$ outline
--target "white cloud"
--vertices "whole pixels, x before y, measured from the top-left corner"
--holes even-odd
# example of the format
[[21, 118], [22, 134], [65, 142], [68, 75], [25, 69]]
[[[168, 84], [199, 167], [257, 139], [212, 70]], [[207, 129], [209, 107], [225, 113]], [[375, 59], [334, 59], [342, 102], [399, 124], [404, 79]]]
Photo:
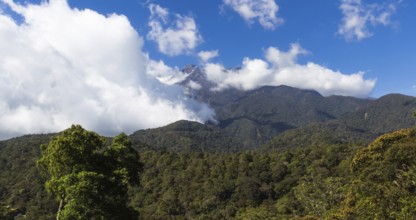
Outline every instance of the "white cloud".
[[180, 87], [165, 85], [154, 78], [155, 70], [159, 68], [166, 75], [170, 73], [175, 74], [178, 70], [169, 68], [162, 62], [151, 61], [141, 50], [144, 41], [133, 28], [125, 16], [115, 14], [104, 16], [92, 10], [71, 9], [65, 0], [56, 0], [35, 5], [31, 4], [23, 6], [14, 4], [12, 0], [2, 0], [24, 18], [24, 23], [19, 23], [3, 11], [0, 16], [0, 139], [22, 134], [59, 131], [75, 123], [81, 124], [87, 128], [105, 135], [113, 135], [122, 131], [129, 133], [137, 129], [162, 126], [180, 119], [203, 121], [212, 117], [213, 111], [206, 106], [186, 98]]
[[244, 58], [241, 68], [232, 70], [224, 68], [221, 64], [211, 63], [206, 64], [204, 67], [208, 79], [216, 83], [217, 87], [213, 90], [221, 90], [232, 87], [243, 90], [248, 90], [267, 85], [277, 86], [284, 85], [305, 89], [312, 89], [317, 91], [326, 96], [333, 95], [340, 95], [360, 97], [368, 97], [372, 91], [375, 85], [375, 80], [367, 80], [363, 78], [363, 73], [360, 72], [348, 75], [319, 65], [311, 62], [304, 65], [297, 63], [297, 56], [308, 53], [297, 44], [293, 44], [290, 50], [285, 52], [273, 47], [268, 48], [265, 52], [266, 60], [256, 59]]
[[343, 14], [342, 24], [339, 26], [338, 33], [343, 36], [348, 40], [360, 40], [371, 37], [374, 34], [369, 30], [369, 26], [374, 26], [381, 25], [386, 26], [391, 25], [391, 17], [396, 11], [397, 5], [400, 1], [393, 2], [389, 4], [375, 4], [377, 3], [370, 4], [366, 4], [359, 0], [342, 0], [340, 8]]
[[219, 54], [218, 50], [212, 50], [210, 51], [200, 51], [198, 54], [198, 56], [203, 63], [205, 63], [214, 58], [218, 56], [219, 56]]
[[153, 76], [163, 83], [163, 84], [172, 85], [176, 84], [186, 79], [187, 75], [185, 74], [176, 67], [172, 68], [172, 67], [166, 65], [163, 61], [159, 60], [160, 61], [149, 60], [149, 62], [147, 68], [147, 72], [148, 74]]
[[229, 6], [241, 16], [246, 22], [251, 23], [256, 19], [265, 29], [269, 29], [273, 30], [284, 22], [284, 20], [276, 15], [279, 9], [279, 7], [274, 0], [223, 0], [224, 4]]
[[198, 83], [192, 80], [190, 80], [187, 85], [188, 87], [194, 90], [198, 90], [202, 88], [202, 87], [203, 86]]
[[[178, 55], [190, 53], [196, 46], [202, 42], [202, 38], [198, 30], [195, 22], [193, 18], [186, 16], [175, 14], [175, 20], [170, 22], [169, 17], [169, 13], [168, 9], [162, 7], [154, 4], [150, 4], [149, 8], [151, 15], [148, 23], [150, 30], [147, 36], [148, 39], [154, 41], [158, 44], [158, 48], [161, 53], [171, 56], [176, 56]], [[167, 25], [171, 23], [175, 25]]]

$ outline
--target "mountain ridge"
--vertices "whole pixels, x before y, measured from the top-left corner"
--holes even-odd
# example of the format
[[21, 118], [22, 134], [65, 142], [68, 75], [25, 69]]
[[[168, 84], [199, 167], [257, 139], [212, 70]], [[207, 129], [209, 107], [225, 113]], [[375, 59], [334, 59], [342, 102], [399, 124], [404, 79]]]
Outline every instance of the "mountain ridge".
[[[210, 122], [203, 124], [195, 122], [180, 121], [158, 128], [138, 130], [129, 136], [137, 146], [150, 146], [155, 149], [176, 151], [215, 151], [219, 152], [230, 151], [238, 151], [246, 149], [255, 149], [266, 144], [270, 148], [278, 148], [282, 145], [289, 146], [299, 145], [299, 141], [294, 138], [300, 134], [308, 137], [296, 138], [304, 141], [305, 145], [312, 142], [305, 139], [311, 139], [313, 133], [317, 133], [322, 136], [334, 135], [334, 139], [350, 142], [358, 141], [367, 142], [381, 134], [415, 125], [411, 114], [416, 108], [416, 101], [415, 97], [398, 94], [388, 94], [377, 99], [362, 99], [351, 97], [335, 96], [324, 97], [314, 90], [304, 90], [286, 86], [265, 86], [254, 90], [246, 91], [238, 91], [238, 97], [230, 95], [222, 98], [227, 103], [222, 106], [217, 105], [213, 106], [217, 114], [217, 125]], [[212, 99], [221, 96], [228, 91], [216, 92]]]
[[138, 130], [129, 135], [137, 146], [148, 146], [159, 150], [214, 151], [237, 151], [247, 149], [255, 149], [266, 144], [270, 146], [277, 142], [290, 146], [297, 142], [289, 143], [297, 133], [305, 135], [313, 132], [328, 136], [333, 131], [338, 131], [334, 138], [346, 141], [368, 141], [381, 134], [408, 127], [414, 124], [411, 115], [416, 106], [415, 97], [398, 94], [388, 94], [377, 99], [367, 99], [336, 95], [324, 96], [315, 90], [307, 89], [300, 89], [284, 85], [276, 86], [264, 86], [246, 91], [230, 88], [218, 91], [214, 89], [216, 84], [207, 79], [206, 73], [196, 65], [187, 65], [181, 70], [186, 76], [184, 80], [177, 84], [184, 87], [188, 96], [201, 102], [207, 103], [211, 108], [215, 110], [217, 123], [211, 122], [200, 124], [194, 122], [180, 121], [158, 128]]
[[[300, 89], [282, 85], [283, 86], [265, 86], [249, 91], [241, 91], [233, 89], [227, 89], [223, 91], [207, 91], [203, 89], [197, 90], [195, 96], [202, 101], [209, 103], [216, 113], [217, 124], [207, 123], [196, 128], [193, 132], [198, 133], [195, 137], [206, 147], [208, 142], [214, 145], [213, 149], [225, 151], [208, 139], [204, 139], [199, 135], [211, 131], [203, 126], [215, 127], [215, 133], [224, 133], [220, 136], [213, 135], [219, 139], [215, 141], [222, 140], [227, 143], [225, 147], [233, 146], [231, 151], [246, 149], [254, 149], [265, 144], [272, 148], [277, 139], [289, 139], [282, 141], [289, 146], [293, 146], [288, 141], [292, 135], [296, 136], [296, 132], [309, 136], [302, 139], [310, 138], [312, 132], [323, 133], [318, 135], [329, 136], [332, 131], [339, 131], [333, 138], [346, 142], [353, 142], [358, 141], [366, 143], [381, 134], [408, 127], [413, 125], [412, 113], [416, 106], [415, 97], [398, 94], [388, 94], [377, 99], [365, 99], [343, 96], [332, 96], [324, 97], [316, 91]], [[150, 129], [134, 133], [149, 136], [157, 134], [158, 138], [163, 138], [163, 133], [169, 131], [169, 136], [177, 136], [183, 138], [183, 134], [174, 130], [169, 130], [170, 125], [160, 128]], [[135, 139], [145, 142], [144, 138], [140, 138]], [[155, 145], [155, 142], [150, 142], [150, 145]], [[363, 124], [364, 117], [368, 117]], [[193, 123], [182, 121], [182, 123]]]

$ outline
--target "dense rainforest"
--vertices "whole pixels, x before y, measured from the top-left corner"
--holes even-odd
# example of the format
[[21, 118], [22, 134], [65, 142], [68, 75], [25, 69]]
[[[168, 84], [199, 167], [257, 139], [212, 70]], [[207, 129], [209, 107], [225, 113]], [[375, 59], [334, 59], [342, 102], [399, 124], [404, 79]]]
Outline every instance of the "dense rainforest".
[[212, 94], [209, 89], [189, 92], [194, 98], [210, 104], [216, 112], [217, 121], [203, 124], [195, 122], [179, 121], [160, 128], [139, 130], [129, 136], [122, 134], [112, 138], [101, 136], [78, 125], [56, 134], [36, 134], [0, 141], [0, 219], [56, 219], [57, 215], [62, 219], [403, 219], [416, 219], [416, 135], [415, 120], [412, 115], [416, 107], [416, 98], [397, 94], [390, 94], [377, 99], [361, 99], [337, 96], [324, 97], [314, 91], [302, 90], [285, 86], [265, 87], [245, 92], [233, 90]]
[[[205, 153], [194, 151], [182, 152], [148, 149], [144, 146], [134, 145], [139, 151], [141, 167], [139, 173], [141, 178], [133, 184], [129, 184], [125, 205], [132, 208], [139, 213], [141, 219], [322, 219], [365, 219], [369, 218], [384, 219], [410, 219], [416, 216], [416, 129], [410, 128], [382, 135], [367, 146], [338, 143], [331, 143], [327, 139], [310, 146], [284, 149], [269, 147], [256, 150], [247, 150], [237, 153]], [[0, 188], [1, 204], [0, 215], [2, 219], [12, 219], [20, 214], [28, 219], [54, 219], [60, 202], [45, 190], [45, 181], [35, 164], [41, 157], [39, 146], [54, 139], [57, 135], [31, 135], [0, 142]]]

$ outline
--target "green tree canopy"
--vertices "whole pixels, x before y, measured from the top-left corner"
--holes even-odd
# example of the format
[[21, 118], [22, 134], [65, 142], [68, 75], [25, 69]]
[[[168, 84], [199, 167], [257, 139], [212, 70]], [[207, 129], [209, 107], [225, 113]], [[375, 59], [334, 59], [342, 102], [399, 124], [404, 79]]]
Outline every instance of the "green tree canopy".
[[104, 138], [93, 132], [85, 130], [80, 125], [73, 125], [72, 127], [62, 132], [62, 134], [54, 138], [49, 144], [41, 146], [42, 156], [37, 162], [37, 166], [42, 174], [47, 180], [45, 185], [48, 192], [52, 193], [60, 203], [56, 219], [137, 219], [137, 213], [127, 205], [128, 199], [128, 184], [137, 184], [139, 180], [140, 163], [138, 153], [131, 148], [131, 143], [126, 134], [121, 134], [114, 138], [111, 146], [106, 146], [106, 142]]
[[416, 215], [416, 185], [415, 181], [416, 173], [416, 130], [414, 129], [406, 129], [383, 135], [378, 138], [366, 148], [359, 150], [351, 162], [351, 170], [354, 175], [354, 179], [351, 184], [347, 193], [346, 199], [337, 216], [340, 219], [362, 219], [371, 215], [376, 219], [413, 219]]

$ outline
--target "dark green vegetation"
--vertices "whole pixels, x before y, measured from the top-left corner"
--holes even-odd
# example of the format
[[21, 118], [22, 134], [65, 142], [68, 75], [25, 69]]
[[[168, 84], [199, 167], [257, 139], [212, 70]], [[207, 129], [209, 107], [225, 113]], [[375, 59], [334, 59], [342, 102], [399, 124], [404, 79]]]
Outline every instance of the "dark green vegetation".
[[[360, 99], [352, 97], [334, 96], [324, 97], [315, 91], [298, 89], [286, 86], [266, 86], [248, 91], [243, 91], [230, 88], [223, 91], [213, 91], [215, 87], [206, 77], [205, 72], [194, 65], [188, 65], [182, 70], [188, 77], [180, 84], [185, 85], [191, 81], [198, 83], [203, 87], [198, 90], [189, 89], [188, 93], [194, 98], [203, 102], [208, 103], [214, 108], [217, 115], [218, 125], [227, 135], [233, 137], [233, 141], [241, 148], [248, 149], [254, 149], [260, 145], [267, 143], [274, 137], [294, 128], [304, 129], [304, 125], [312, 125], [305, 132], [313, 132], [317, 129], [343, 131], [338, 135], [342, 139], [347, 139], [355, 141], [364, 141], [368, 143], [381, 134], [412, 126], [411, 113], [416, 107], [415, 98], [398, 94], [390, 94], [377, 100], [365, 99]], [[159, 133], [157, 131], [150, 131], [150, 133]]]
[[[156, 129], [141, 130], [134, 133], [131, 136], [132, 141], [138, 145], [149, 149], [162, 150], [178, 152], [188, 152], [192, 151], [201, 152], [221, 152], [234, 151], [238, 150], [238, 144], [234, 141], [232, 137], [225, 133], [222, 129], [212, 125], [204, 125], [197, 122], [183, 121], [179, 121], [164, 127]], [[148, 144], [146, 146], [140, 145], [141, 142]]]
[[48, 145], [41, 145], [42, 157], [36, 162], [40, 172], [47, 179], [45, 187], [48, 192], [54, 196], [59, 203], [59, 207], [56, 215], [58, 219], [136, 219], [139, 217], [132, 208], [127, 205], [128, 198], [127, 194], [128, 184], [138, 184], [139, 178], [138, 173], [140, 168], [139, 155], [131, 147], [131, 143], [127, 135], [121, 134], [114, 138], [111, 146], [106, 147], [106, 140], [95, 133], [87, 131], [78, 125], [70, 128], [66, 130], [61, 134], [50, 141]]
[[350, 181], [348, 167], [355, 148], [347, 146], [320, 146], [306, 149], [302, 148], [284, 151], [264, 152], [245, 152], [234, 154], [215, 154], [181, 153], [146, 151], [141, 154], [142, 161], [145, 165], [141, 180], [141, 186], [134, 195], [132, 203], [139, 211], [144, 219], [163, 219], [173, 216], [178, 218], [197, 219], [253, 219], [247, 216], [258, 216], [258, 220], [270, 218], [281, 219], [309, 215], [320, 217], [328, 216], [338, 209], [345, 196], [345, 191]]
[[357, 152], [350, 165], [350, 168], [354, 178], [349, 185], [344, 203], [337, 216], [342, 219], [346, 218], [351, 219], [362, 219], [368, 216], [372, 216], [376, 219], [414, 219], [416, 216], [416, 129], [406, 129], [381, 136], [367, 147]]
[[[133, 142], [138, 141], [146, 143], [150, 149], [185, 150], [201, 150], [205, 152], [237, 152], [247, 149], [255, 149], [262, 145], [270, 146], [269, 142], [273, 139], [273, 148], [310, 146], [315, 139], [309, 136], [325, 137], [333, 142], [354, 143], [360, 143], [367, 144], [382, 134], [413, 126], [415, 122], [412, 117], [412, 113], [416, 106], [416, 98], [397, 94], [387, 95], [376, 100], [337, 96], [324, 97], [314, 91], [302, 90], [284, 86], [265, 87], [251, 91], [244, 92], [233, 90], [214, 93], [203, 89], [195, 92], [198, 98], [211, 104], [217, 113], [218, 125], [204, 125], [193, 122], [180, 121], [162, 128], [143, 130], [137, 132], [132, 135]], [[319, 143], [322, 138], [315, 138]]]
[[[289, 87], [266, 87], [255, 91], [243, 93], [234, 91], [237, 98], [232, 100], [230, 95], [216, 102], [224, 101], [222, 111], [217, 103], [219, 123], [203, 125], [195, 122], [180, 121], [162, 128], [137, 131], [129, 137], [140, 158], [129, 148], [130, 141], [123, 135], [105, 141], [94, 133], [73, 128], [75, 136], [92, 141], [93, 150], [86, 152], [84, 146], [72, 138], [68, 139], [54, 135], [31, 135], [0, 142], [0, 219], [11, 219], [20, 213], [26, 215], [27, 219], [55, 219], [62, 199], [66, 204], [62, 210], [108, 219], [126, 219], [125, 214], [139, 213], [142, 219], [416, 219], [416, 131], [412, 114], [416, 106], [415, 98], [401, 95], [389, 95], [376, 100], [363, 100], [346, 97], [323, 97], [312, 91], [297, 90]], [[72, 149], [76, 153], [66, 153], [60, 149]], [[58, 173], [52, 170], [58, 166], [63, 166]], [[38, 167], [45, 169], [38, 169], [35, 162], [41, 158]], [[141, 169], [138, 176], [131, 175]]]
[[[41, 177], [36, 166], [36, 161], [40, 156], [40, 144], [46, 144], [54, 135], [29, 135], [0, 142], [0, 219], [10, 219], [20, 213], [25, 213], [33, 219], [40, 219], [40, 215], [45, 219], [49, 219], [54, 217], [58, 206], [52, 197], [47, 194], [44, 188], [44, 181]], [[6, 218], [7, 215], [11, 218]]]
[[[416, 129], [407, 129], [381, 136], [367, 147], [357, 145], [335, 144], [326, 144], [281, 150], [261, 151], [246, 151], [238, 153], [219, 153], [175, 152], [152, 150], [143, 150], [140, 154], [140, 161], [144, 166], [140, 176], [140, 186], [130, 186], [128, 199], [124, 193], [114, 192], [114, 188], [126, 189], [115, 185], [113, 176], [121, 173], [109, 168], [115, 161], [102, 166], [104, 174], [94, 177], [96, 171], [89, 173], [81, 172], [74, 176], [79, 179], [71, 183], [74, 187], [63, 187], [69, 195], [83, 196], [76, 205], [87, 205], [80, 210], [93, 215], [92, 211], [101, 210], [103, 205], [125, 204], [128, 200], [131, 207], [138, 211], [142, 219], [293, 219], [299, 218], [362, 219], [377, 216], [381, 219], [412, 219], [416, 214], [416, 183]], [[17, 139], [1, 142], [1, 165], [2, 201], [1, 216], [6, 219], [23, 212], [30, 219], [53, 219], [59, 207], [59, 202], [50, 197], [44, 189], [43, 181], [34, 167], [36, 158], [40, 155], [36, 144], [48, 142], [50, 136], [27, 136]], [[115, 216], [118, 212], [109, 207], [107, 215]], [[100, 200], [81, 200], [90, 197], [99, 196]], [[92, 190], [88, 188], [77, 189], [82, 185], [88, 187], [97, 187]], [[77, 194], [77, 190], [88, 190], [83, 194]], [[83, 181], [92, 181], [84, 185]], [[110, 201], [114, 204], [105, 204]]]

